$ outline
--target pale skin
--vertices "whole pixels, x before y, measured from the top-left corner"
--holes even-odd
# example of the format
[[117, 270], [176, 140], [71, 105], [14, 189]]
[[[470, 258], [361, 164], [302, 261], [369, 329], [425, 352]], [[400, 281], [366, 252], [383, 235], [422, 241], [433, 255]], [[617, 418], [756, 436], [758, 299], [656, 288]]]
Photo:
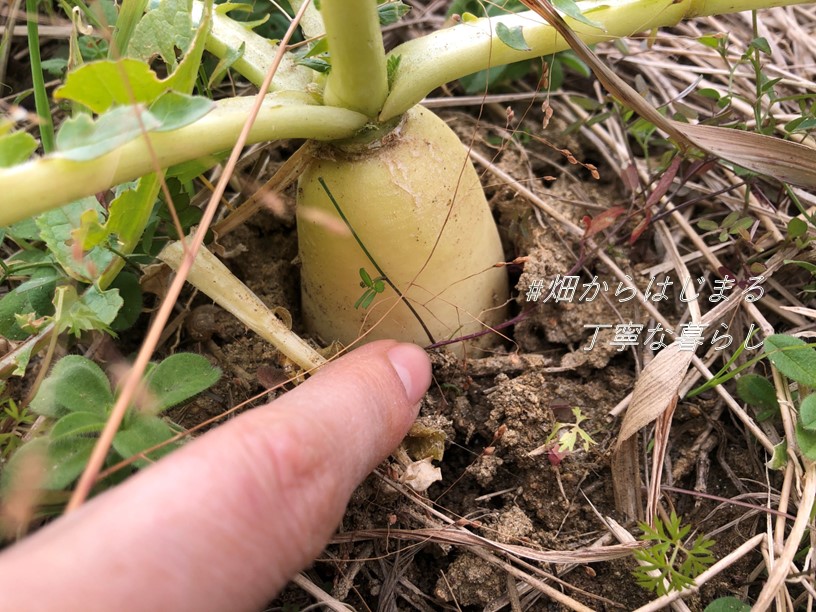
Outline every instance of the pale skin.
[[418, 346], [386, 340], [371, 343], [328, 365], [308, 381], [267, 406], [251, 410], [208, 433], [118, 487], [95, 498], [76, 511], [57, 520], [0, 555], [1, 610], [196, 610], [259, 610], [293, 577], [319, 554], [337, 526], [353, 489], [397, 446], [416, 416], [418, 403], [431, 382], [430, 361]]

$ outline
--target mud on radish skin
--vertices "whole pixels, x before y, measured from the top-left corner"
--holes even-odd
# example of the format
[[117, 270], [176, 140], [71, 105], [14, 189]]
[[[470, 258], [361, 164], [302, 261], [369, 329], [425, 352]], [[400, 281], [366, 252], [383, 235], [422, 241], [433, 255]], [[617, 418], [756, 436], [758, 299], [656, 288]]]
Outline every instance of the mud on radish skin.
[[[478, 332], [503, 320], [508, 293], [506, 270], [493, 266], [504, 259], [499, 235], [476, 173], [459, 138], [438, 116], [419, 106], [408, 111], [399, 126], [382, 139], [370, 145], [323, 145], [299, 180], [297, 216], [301, 270], [303, 312], [308, 329], [326, 342], [337, 340], [347, 345], [365, 333], [365, 339], [392, 338], [428, 345], [431, 341], [419, 321], [388, 284], [367, 309], [354, 307], [364, 290], [360, 285], [360, 267], [374, 277], [378, 273], [353, 236], [324, 221], [328, 217], [344, 224], [318, 179], [323, 179], [358, 237], [391, 282], [406, 296], [436, 341]], [[488, 334], [479, 344], [491, 340]]]

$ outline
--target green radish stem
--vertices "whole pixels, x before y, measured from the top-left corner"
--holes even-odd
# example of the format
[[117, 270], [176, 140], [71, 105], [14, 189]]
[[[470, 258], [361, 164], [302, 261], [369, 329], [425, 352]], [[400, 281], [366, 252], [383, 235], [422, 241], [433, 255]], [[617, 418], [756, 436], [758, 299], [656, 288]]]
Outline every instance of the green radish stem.
[[[0, 210], [0, 226], [7, 225], [82, 197], [96, 193], [154, 171], [154, 165], [144, 138], [140, 137], [100, 157], [87, 161], [72, 161], [55, 154], [0, 171], [0, 193], [4, 193], [4, 202]], [[366, 116], [345, 109], [308, 104], [310, 98], [304, 94], [283, 93], [269, 95], [250, 133], [249, 142], [305, 137], [320, 140], [333, 140], [351, 136], [367, 122]], [[163, 168], [229, 149], [239, 134], [253, 101], [250, 97], [219, 100], [215, 109], [194, 124], [172, 131], [147, 134], [157, 155], [158, 168]]]
[[347, 108], [374, 117], [379, 113], [388, 93], [388, 86], [385, 54], [376, 6], [373, 0], [327, 0], [321, 3], [321, 10], [331, 57], [331, 70], [328, 76], [324, 93], [325, 104]]
[[[566, 43], [534, 13], [527, 12], [464, 23], [400, 45], [388, 55], [401, 55], [400, 64], [380, 114], [383, 121], [397, 116], [415, 104], [436, 87], [462, 75], [505, 63], [553, 53], [565, 48]], [[0, 170], [0, 193], [4, 193], [4, 205], [0, 213], [0, 227], [94, 193], [154, 170], [146, 147], [131, 142], [100, 158], [83, 162], [74, 162], [48, 157]], [[663, 25], [672, 25], [685, 17], [810, 3], [793, 0], [647, 0], [619, 0], [612, 4], [598, 2], [580, 3], [590, 19], [599, 24], [599, 29], [571, 22], [583, 39], [592, 42], [605, 41]], [[218, 102], [219, 108], [191, 126], [161, 135], [151, 135], [161, 168], [188, 161], [228, 147], [238, 132], [233, 112], [221, 112], [222, 108], [248, 108], [248, 103], [237, 98]], [[301, 119], [291, 114], [262, 111], [252, 141], [294, 137], [316, 138], [323, 140], [348, 137], [365, 124], [365, 115], [337, 108], [310, 106]], [[274, 45], [217, 13], [207, 48], [217, 54], [226, 53], [228, 40], [237, 47], [244, 42], [248, 51], [235, 67], [258, 86], [274, 50]], [[520, 52], [507, 47], [495, 34], [497, 23], [520, 26], [532, 51]], [[304, 66], [294, 66], [272, 82], [274, 90], [300, 88], [309, 72]], [[286, 123], [276, 127], [271, 124], [277, 121]]]

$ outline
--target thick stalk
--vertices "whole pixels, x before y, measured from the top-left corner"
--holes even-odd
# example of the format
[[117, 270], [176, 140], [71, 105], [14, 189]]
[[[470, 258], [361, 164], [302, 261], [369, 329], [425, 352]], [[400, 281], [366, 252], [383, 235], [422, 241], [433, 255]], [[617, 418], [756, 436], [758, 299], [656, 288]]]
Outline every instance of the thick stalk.
[[325, 27], [332, 67], [327, 79], [324, 95], [324, 102], [329, 105], [351, 109], [371, 117], [376, 116], [380, 111], [388, 93], [386, 61], [376, 4], [374, 0], [322, 0], [321, 11]]
[[[0, 193], [4, 194], [0, 217], [0, 227], [147, 174], [156, 170], [145, 138], [140, 137], [99, 158], [82, 162], [66, 160], [57, 154], [3, 170], [0, 174]], [[312, 105], [286, 98], [268, 97], [250, 133], [249, 143], [289, 138], [310, 138], [318, 140], [332, 140], [349, 137], [366, 123], [367, 117], [345, 109]], [[251, 97], [222, 100], [215, 109], [194, 124], [173, 131], [148, 134], [157, 157], [158, 167], [163, 168], [229, 149], [239, 134], [253, 101]]]
[[[569, 45], [540, 17], [531, 11], [463, 23], [402, 44], [390, 52], [389, 56], [401, 56], [399, 68], [379, 118], [384, 121], [401, 114], [416, 104], [432, 90], [448, 82], [484, 69], [566, 50]], [[586, 43], [594, 44], [677, 23], [688, 18], [799, 4], [810, 4], [799, 0], [621, 0], [611, 3], [605, 0], [578, 3], [585, 15], [599, 25], [594, 28], [567, 18], [568, 23]], [[500, 41], [494, 32], [499, 22], [510, 28], [521, 27], [530, 51], [516, 51]]]

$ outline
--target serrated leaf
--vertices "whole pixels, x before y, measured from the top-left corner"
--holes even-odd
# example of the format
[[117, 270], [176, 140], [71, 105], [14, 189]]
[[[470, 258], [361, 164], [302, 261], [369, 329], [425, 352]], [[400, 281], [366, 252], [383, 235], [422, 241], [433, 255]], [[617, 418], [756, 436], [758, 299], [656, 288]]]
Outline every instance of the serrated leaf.
[[113, 402], [113, 397], [108, 379], [99, 366], [89, 359], [75, 355], [69, 355], [59, 360], [44, 381], [30, 405], [33, 411], [41, 415], [57, 418], [69, 412], [93, 412], [104, 417]]
[[188, 0], [161, 0], [157, 8], [147, 12], [137, 25], [128, 47], [128, 55], [147, 61], [159, 55], [172, 72], [177, 65], [176, 48], [185, 53], [190, 46], [195, 32], [192, 21], [191, 10], [192, 3]]
[[[175, 433], [166, 422], [157, 416], [139, 414], [134, 416], [126, 429], [121, 430], [115, 435], [112, 445], [114, 449], [122, 458], [126, 459], [139, 454], [170, 439]], [[151, 459], [155, 460], [171, 452], [177, 445], [169, 444], [149, 454]], [[145, 467], [149, 462], [145, 460], [139, 460], [134, 463], [138, 467]]]
[[66, 293], [70, 298], [62, 314], [57, 321], [59, 332], [69, 332], [78, 337], [83, 331], [96, 330], [109, 331], [110, 324], [114, 321], [123, 303], [122, 299], [117, 289], [99, 290], [95, 285], [86, 289], [81, 296], [77, 296], [74, 287], [66, 287]]
[[5, 168], [19, 164], [27, 160], [34, 152], [37, 148], [38, 144], [35, 138], [23, 130], [0, 136], [0, 168]]
[[528, 51], [531, 49], [525, 40], [521, 26], [515, 26], [511, 28], [500, 22], [496, 26], [496, 34], [501, 41], [510, 48], [520, 51]]
[[744, 402], [755, 407], [766, 410], [778, 410], [779, 406], [775, 390], [772, 384], [766, 379], [761, 376], [754, 374], [749, 374], [741, 376], [737, 381], [736, 389], [739, 396]]
[[150, 131], [160, 127], [162, 123], [148, 111], [129, 106], [123, 106], [114, 109], [102, 115], [95, 121], [85, 114], [81, 114], [64, 122], [56, 137], [57, 150], [60, 156], [75, 161], [88, 161], [101, 156], [133, 140], [142, 134], [143, 130]]
[[796, 337], [780, 334], [768, 336], [764, 343], [764, 349], [770, 361], [776, 366], [779, 371], [790, 379], [812, 388], [816, 388], [816, 351], [802, 340]]
[[213, 101], [205, 97], [188, 95], [170, 91], [160, 96], [150, 107], [150, 114], [159, 121], [159, 125], [153, 131], [161, 132], [175, 130], [191, 124], [210, 112], [216, 106]]
[[96, 247], [85, 253], [81, 252], [81, 245], [74, 244], [74, 231], [82, 226], [82, 215], [87, 210], [94, 210], [102, 218], [103, 209], [95, 197], [87, 197], [57, 209], [39, 215], [35, 220], [40, 230], [40, 237], [46, 244], [52, 255], [68, 275], [81, 282], [90, 283], [103, 271], [116, 255], [111, 251], [101, 246]]
[[69, 73], [64, 84], [55, 90], [54, 97], [58, 99], [68, 99], [82, 104], [98, 114], [103, 113], [115, 105], [149, 104], [158, 98], [168, 87], [146, 63], [133, 58], [127, 58], [116, 61], [102, 60], [88, 63]]
[[101, 432], [105, 424], [106, 420], [104, 416], [93, 412], [80, 411], [78, 412], [72, 412], [59, 419], [54, 425], [49, 435], [54, 440], [65, 437], [87, 436]]
[[157, 413], [187, 400], [210, 387], [220, 378], [221, 372], [218, 368], [213, 367], [205, 357], [192, 353], [178, 353], [165, 359], [151, 370], [147, 378], [147, 387], [155, 403], [153, 409]]
[[802, 402], [800, 406], [800, 417], [802, 425], [806, 430], [816, 432], [816, 394], [809, 394]]

